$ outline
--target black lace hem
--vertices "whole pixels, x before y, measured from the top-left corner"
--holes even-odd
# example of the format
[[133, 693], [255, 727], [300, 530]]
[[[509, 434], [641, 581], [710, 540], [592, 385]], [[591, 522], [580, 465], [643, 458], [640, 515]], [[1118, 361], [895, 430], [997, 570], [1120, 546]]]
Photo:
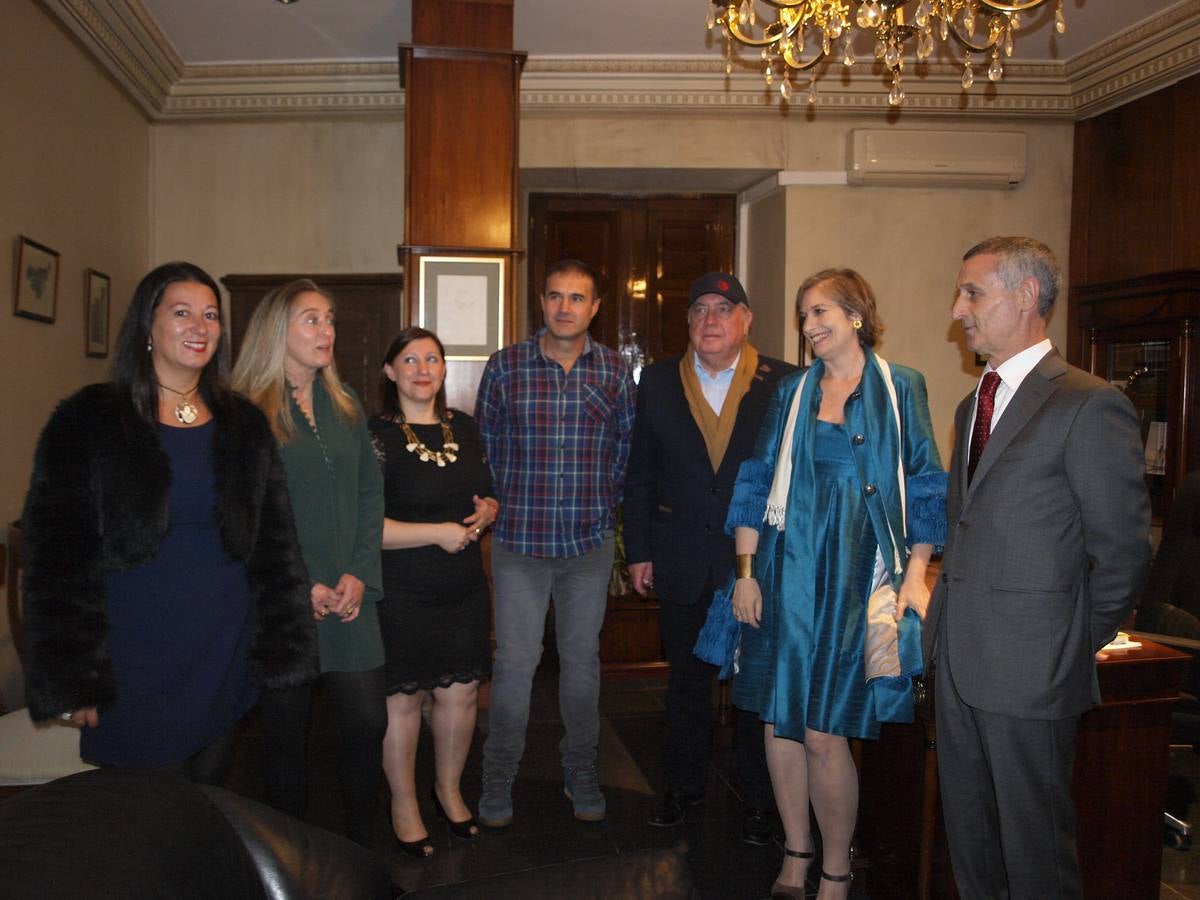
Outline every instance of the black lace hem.
[[491, 674], [489, 670], [479, 669], [469, 672], [461, 672], [442, 675], [434, 677], [405, 680], [389, 685], [387, 691], [388, 695], [399, 693], [408, 694], [414, 694], [418, 692], [448, 687], [454, 684], [467, 684], [477, 681], [481, 683], [490, 680]]

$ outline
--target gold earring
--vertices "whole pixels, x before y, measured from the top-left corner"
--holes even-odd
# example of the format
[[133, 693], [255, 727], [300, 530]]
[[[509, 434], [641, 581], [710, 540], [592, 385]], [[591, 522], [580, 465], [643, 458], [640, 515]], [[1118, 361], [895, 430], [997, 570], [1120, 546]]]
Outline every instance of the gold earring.
[[856, 331], [862, 329], [863, 325], [863, 321], [859, 318], [852, 319], [852, 326]]

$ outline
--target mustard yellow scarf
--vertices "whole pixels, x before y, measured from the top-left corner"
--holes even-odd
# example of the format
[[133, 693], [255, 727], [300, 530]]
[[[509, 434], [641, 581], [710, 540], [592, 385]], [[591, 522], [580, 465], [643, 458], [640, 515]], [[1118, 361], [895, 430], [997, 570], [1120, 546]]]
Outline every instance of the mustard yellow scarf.
[[747, 342], [743, 344], [739, 361], [719, 416], [712, 409], [705, 397], [695, 370], [695, 358], [694, 349], [690, 347], [681, 359], [679, 365], [681, 381], [691, 414], [703, 436], [713, 473], [719, 469], [729, 443], [741, 400], [747, 392], [758, 366], [758, 354], [755, 348]]

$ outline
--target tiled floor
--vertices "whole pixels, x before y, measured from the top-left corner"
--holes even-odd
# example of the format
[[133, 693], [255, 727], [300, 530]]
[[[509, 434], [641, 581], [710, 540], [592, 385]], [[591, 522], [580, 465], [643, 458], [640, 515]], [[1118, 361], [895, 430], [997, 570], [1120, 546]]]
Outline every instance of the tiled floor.
[[[617, 855], [651, 847], [673, 847], [685, 856], [701, 900], [755, 900], [766, 897], [782, 858], [778, 847], [752, 847], [738, 839], [743, 815], [729, 749], [717, 749], [705, 806], [691, 810], [684, 824], [674, 829], [650, 828], [646, 823], [662, 781], [659, 750], [664, 722], [664, 681], [606, 677], [602, 687], [599, 768], [609, 807], [606, 821], [587, 825], [574, 820], [569, 802], [563, 797], [557, 744], [561, 734], [557, 708], [556, 673], [550, 658], [535, 682], [526, 755], [514, 792], [515, 820], [510, 829], [489, 830], [473, 845], [455, 840], [425, 802], [423, 808], [437, 854], [427, 862], [411, 859], [390, 845], [385, 798], [381, 793], [378, 833], [374, 848], [386, 858], [396, 885], [407, 890], [472, 882], [502, 874], [561, 863]], [[1195, 850], [1180, 851], [1164, 847], [1161, 900], [1200, 900], [1200, 835]], [[1188, 812], [1200, 824], [1200, 802], [1187, 800], [1200, 794], [1200, 756], [1181, 749], [1172, 755], [1173, 784]], [[313, 778], [312, 819], [335, 830], [340, 826], [336, 778]], [[314, 723], [313, 754], [315, 772], [331, 771], [337, 750], [328, 719], [318, 715]], [[235, 770], [234, 787], [256, 794], [252, 772], [255, 740], [252, 724]], [[464, 792], [472, 804], [478, 796], [481, 734], [472, 749], [464, 781]], [[424, 798], [432, 778], [432, 749], [426, 729], [418, 756], [418, 786]], [[867, 878], [855, 883], [855, 900], [869, 897]], [[486, 728], [486, 709], [480, 709], [480, 732]], [[538, 895], [523, 893], [522, 899], [536, 900]]]

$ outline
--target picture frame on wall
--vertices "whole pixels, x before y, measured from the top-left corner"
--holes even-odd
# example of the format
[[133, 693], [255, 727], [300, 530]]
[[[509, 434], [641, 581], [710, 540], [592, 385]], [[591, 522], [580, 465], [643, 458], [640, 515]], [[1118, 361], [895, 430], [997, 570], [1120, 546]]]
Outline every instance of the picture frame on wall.
[[85, 338], [85, 352], [87, 357], [104, 358], [108, 356], [109, 350], [110, 305], [111, 283], [109, 276], [97, 270], [88, 268], [85, 274], [85, 305], [84, 316]]
[[18, 239], [14, 315], [49, 323], [55, 322], [57, 290], [59, 270], [59, 254], [54, 250], [21, 234]]
[[485, 360], [500, 347], [502, 330], [506, 258], [500, 257], [470, 257], [422, 256], [419, 262], [420, 295], [418, 309], [418, 325], [436, 333], [444, 345], [447, 360]]

